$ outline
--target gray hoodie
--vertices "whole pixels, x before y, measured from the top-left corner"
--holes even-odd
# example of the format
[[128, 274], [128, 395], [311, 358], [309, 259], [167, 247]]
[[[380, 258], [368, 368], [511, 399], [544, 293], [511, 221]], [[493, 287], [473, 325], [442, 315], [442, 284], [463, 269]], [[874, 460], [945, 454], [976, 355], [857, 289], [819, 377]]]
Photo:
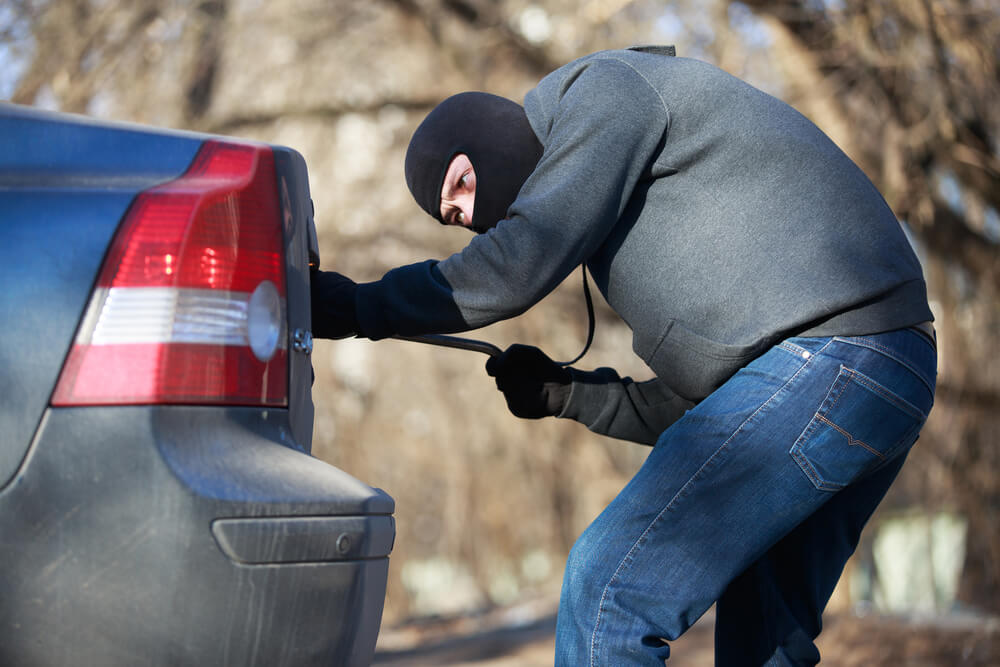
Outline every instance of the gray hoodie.
[[579, 374], [564, 414], [602, 433], [646, 442], [774, 343], [791, 335], [858, 335], [897, 329], [931, 319], [921, 268], [895, 216], [870, 181], [814, 124], [789, 106], [707, 63], [638, 50], [596, 52], [548, 74], [525, 98], [526, 115], [545, 151], [508, 212], [508, 218], [450, 258], [401, 267], [358, 289], [358, 314], [362, 334], [376, 339], [396, 333], [463, 332], [520, 314], [543, 298], [583, 261], [606, 300], [633, 330], [633, 349], [657, 375], [657, 381], [639, 386], [607, 369], [595, 374]]

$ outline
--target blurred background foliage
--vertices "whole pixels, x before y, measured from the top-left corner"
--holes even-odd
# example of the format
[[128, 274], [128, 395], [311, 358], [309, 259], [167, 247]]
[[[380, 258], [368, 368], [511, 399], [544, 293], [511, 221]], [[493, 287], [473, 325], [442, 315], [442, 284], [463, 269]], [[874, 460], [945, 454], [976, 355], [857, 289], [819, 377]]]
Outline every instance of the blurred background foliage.
[[[441, 228], [418, 209], [405, 189], [401, 164], [410, 133], [437, 101], [462, 90], [485, 90], [519, 100], [546, 72], [586, 52], [643, 43], [675, 43], [680, 55], [707, 60], [785, 100], [813, 119], [868, 173], [910, 231], [923, 263], [937, 321], [941, 356], [937, 405], [901, 477], [871, 524], [832, 605], [838, 608], [939, 612], [961, 608], [1000, 613], [1000, 260], [1000, 6], [990, 0], [743, 0], [584, 0], [6, 0], [0, 7], [0, 99], [107, 118], [254, 138], [296, 147], [308, 161], [324, 266], [369, 281], [398, 264], [447, 256], [469, 240], [465, 231]], [[314, 453], [397, 498], [397, 532], [385, 620], [475, 610], [557, 591], [565, 556], [576, 536], [628, 480], [649, 450], [592, 435], [572, 422], [521, 422], [508, 414], [478, 355], [399, 342], [317, 342]], [[473, 334], [503, 346], [516, 341], [540, 346], [556, 359], [574, 356], [586, 337], [586, 317], [577, 277], [573, 277], [529, 314]], [[629, 332], [610, 310], [601, 307], [595, 347], [580, 366], [611, 365], [642, 380], [650, 374], [631, 353]]]

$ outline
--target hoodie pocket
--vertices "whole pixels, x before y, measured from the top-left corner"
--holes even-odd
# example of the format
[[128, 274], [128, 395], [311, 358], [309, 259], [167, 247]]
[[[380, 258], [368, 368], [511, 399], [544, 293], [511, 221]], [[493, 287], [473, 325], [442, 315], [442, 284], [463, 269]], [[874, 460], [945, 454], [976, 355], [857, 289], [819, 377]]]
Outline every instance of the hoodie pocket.
[[659, 341], [644, 356], [641, 342], [637, 338], [635, 350], [658, 376], [662, 379], [678, 394], [687, 399], [697, 401], [709, 395], [740, 369], [762, 354], [771, 344], [767, 341], [760, 341], [747, 345], [733, 345], [716, 342], [693, 332], [675, 321], [670, 321]]

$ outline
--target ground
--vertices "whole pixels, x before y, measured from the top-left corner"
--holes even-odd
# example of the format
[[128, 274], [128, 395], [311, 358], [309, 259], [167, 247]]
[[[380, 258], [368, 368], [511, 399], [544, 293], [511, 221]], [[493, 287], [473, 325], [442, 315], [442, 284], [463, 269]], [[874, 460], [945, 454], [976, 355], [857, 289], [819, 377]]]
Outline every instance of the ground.
[[[1000, 664], [1000, 617], [966, 614], [921, 619], [840, 613], [824, 617], [825, 628], [818, 642], [824, 667], [995, 667]], [[422, 619], [383, 629], [375, 665], [405, 665], [409, 667], [540, 667], [552, 664], [555, 618], [551, 603], [537, 602], [477, 615], [445, 619]], [[710, 611], [679, 640], [671, 644], [672, 657], [668, 664], [680, 667], [713, 667], [713, 617]]]

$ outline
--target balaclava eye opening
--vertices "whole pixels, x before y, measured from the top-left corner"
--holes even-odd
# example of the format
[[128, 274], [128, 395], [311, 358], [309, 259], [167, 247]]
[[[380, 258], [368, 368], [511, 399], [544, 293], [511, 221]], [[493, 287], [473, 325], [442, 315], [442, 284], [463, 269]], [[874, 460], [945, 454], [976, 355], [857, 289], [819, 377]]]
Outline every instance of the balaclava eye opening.
[[440, 211], [440, 194], [450, 160], [458, 153], [466, 154], [473, 166], [476, 176], [476, 189], [471, 228], [478, 233], [486, 232], [507, 216], [507, 211], [542, 155], [542, 147], [532, 130], [522, 107], [511, 100], [482, 92], [468, 92], [449, 97], [432, 110], [416, 130], [409, 144], [404, 166], [407, 185], [418, 204], [435, 219], [443, 222]]

